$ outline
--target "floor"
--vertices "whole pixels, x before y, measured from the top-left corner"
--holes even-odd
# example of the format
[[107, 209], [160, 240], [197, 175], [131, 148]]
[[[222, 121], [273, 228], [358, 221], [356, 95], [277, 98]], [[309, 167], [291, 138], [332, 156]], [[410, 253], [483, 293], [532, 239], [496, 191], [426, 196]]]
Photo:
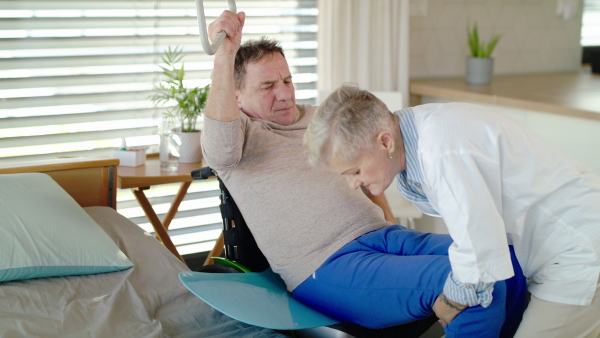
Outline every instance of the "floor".
[[[300, 330], [296, 332], [296, 337], [301, 338], [353, 338], [355, 337], [341, 331], [335, 330], [328, 327], [321, 327], [319, 328]], [[427, 331], [422, 335], [418, 338], [440, 338], [445, 337], [443, 329], [437, 322]]]

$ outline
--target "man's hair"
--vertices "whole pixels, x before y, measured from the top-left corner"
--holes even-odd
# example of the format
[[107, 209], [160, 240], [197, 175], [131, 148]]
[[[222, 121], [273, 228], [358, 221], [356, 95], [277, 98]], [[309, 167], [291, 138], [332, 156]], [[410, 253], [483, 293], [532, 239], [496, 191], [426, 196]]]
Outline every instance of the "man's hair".
[[241, 90], [246, 72], [246, 64], [257, 62], [267, 55], [271, 55], [278, 52], [285, 58], [284, 52], [279, 43], [279, 42], [273, 39], [269, 39], [263, 36], [258, 40], [250, 40], [242, 44], [236, 54], [234, 69], [234, 74], [235, 88]]
[[314, 166], [319, 167], [324, 166], [334, 159], [340, 160], [347, 163], [353, 161], [371, 150], [376, 144], [377, 134], [382, 130], [388, 129], [393, 125], [394, 117], [383, 102], [371, 93], [355, 86], [346, 84], [331, 93], [316, 110], [304, 136], [304, 146], [310, 163]]

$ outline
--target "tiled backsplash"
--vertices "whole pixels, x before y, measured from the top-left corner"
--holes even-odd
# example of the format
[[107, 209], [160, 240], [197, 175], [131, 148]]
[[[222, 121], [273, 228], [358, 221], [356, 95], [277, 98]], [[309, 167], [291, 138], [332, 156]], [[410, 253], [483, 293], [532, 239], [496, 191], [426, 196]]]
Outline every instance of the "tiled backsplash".
[[410, 78], [461, 76], [465, 73], [465, 59], [468, 54], [466, 27], [468, 22], [477, 21], [482, 39], [488, 41], [492, 33], [505, 33], [492, 55], [495, 60], [494, 74], [536, 73], [542, 72], [572, 71], [580, 68], [581, 49], [580, 42], [582, 0], [577, 0], [577, 10], [575, 16], [567, 21], [557, 15], [557, 0], [428, 0], [427, 12], [426, 16], [410, 16]]

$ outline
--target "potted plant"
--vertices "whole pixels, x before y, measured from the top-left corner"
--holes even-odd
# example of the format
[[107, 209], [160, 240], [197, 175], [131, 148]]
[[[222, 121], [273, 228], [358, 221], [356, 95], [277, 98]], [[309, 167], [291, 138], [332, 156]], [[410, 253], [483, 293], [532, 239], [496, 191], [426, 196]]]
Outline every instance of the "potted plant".
[[[176, 133], [179, 137], [180, 143], [179, 148], [179, 162], [184, 163], [195, 163], [201, 160], [200, 132], [196, 125], [198, 117], [202, 116], [204, 109], [210, 86], [190, 88], [186, 88], [183, 83], [185, 74], [184, 63], [180, 61], [183, 59], [182, 48], [176, 47], [173, 50], [170, 46], [161, 58], [165, 65], [161, 67], [164, 80], [155, 86], [156, 93], [150, 97], [155, 106], [169, 106], [163, 115], [163, 125], [168, 125], [168, 127], [164, 128], [166, 133]], [[181, 62], [181, 67], [176, 66]]]
[[470, 55], [467, 59], [466, 68], [466, 81], [471, 84], [490, 84], [493, 71], [493, 59], [491, 55], [496, 46], [503, 34], [493, 34], [490, 40], [487, 44], [480, 39], [476, 21], [471, 28], [469, 24], [467, 26], [468, 44], [470, 51]]

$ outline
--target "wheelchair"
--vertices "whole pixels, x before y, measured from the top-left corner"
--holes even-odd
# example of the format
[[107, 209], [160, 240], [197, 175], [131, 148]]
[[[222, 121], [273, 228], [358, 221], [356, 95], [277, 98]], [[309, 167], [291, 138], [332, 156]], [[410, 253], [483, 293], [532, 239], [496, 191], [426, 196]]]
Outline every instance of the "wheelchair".
[[[299, 330], [324, 326], [340, 331], [357, 338], [363, 337], [376, 338], [399, 337], [419, 337], [437, 321], [435, 315], [414, 322], [381, 329], [371, 329], [347, 322], [341, 322], [307, 306], [294, 299], [287, 290], [284, 283], [278, 275], [271, 271], [267, 260], [260, 250], [237, 205], [224, 183], [210, 167], [202, 167], [191, 172], [192, 179], [201, 180], [217, 177], [220, 189], [220, 210], [223, 221], [223, 243], [224, 257], [211, 257], [215, 263], [206, 265], [192, 272], [180, 273], [180, 280], [194, 294], [218, 310], [231, 317], [250, 324], [278, 330]], [[265, 299], [273, 304], [264, 304]]]

